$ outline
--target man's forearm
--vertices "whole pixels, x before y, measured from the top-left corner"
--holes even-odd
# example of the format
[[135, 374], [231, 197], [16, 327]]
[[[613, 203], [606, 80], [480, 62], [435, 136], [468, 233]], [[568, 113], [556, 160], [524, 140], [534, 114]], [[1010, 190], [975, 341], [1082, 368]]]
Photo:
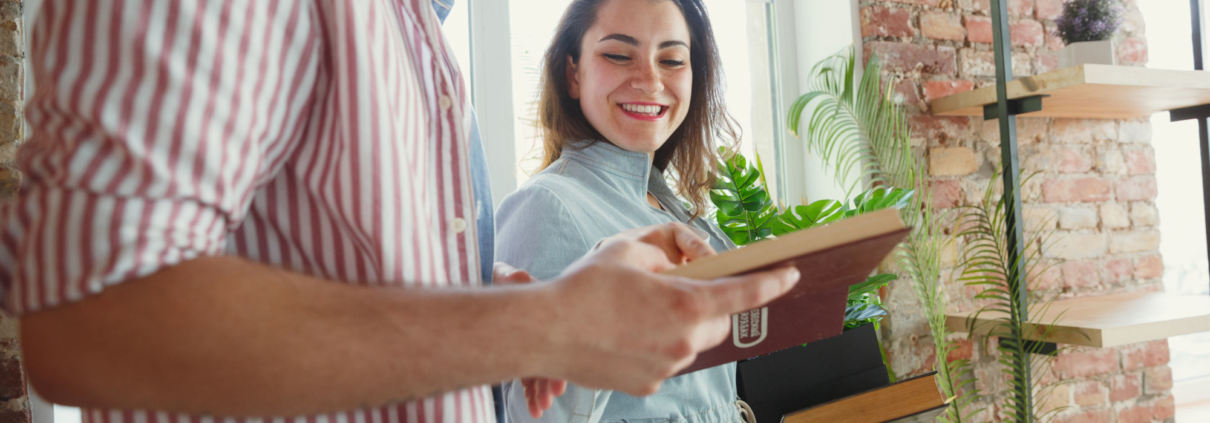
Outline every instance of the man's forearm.
[[542, 344], [539, 332], [515, 322], [543, 322], [547, 317], [519, 318], [525, 314], [543, 313], [543, 294], [534, 287], [481, 290], [400, 289], [361, 287], [325, 281], [232, 257], [212, 257], [190, 261], [138, 280], [129, 281], [80, 302], [26, 315], [21, 321], [27, 369], [36, 389], [53, 401], [89, 407], [164, 410], [234, 416], [298, 415], [378, 405], [527, 374], [526, 363], [537, 361], [525, 355], [526, 345]]

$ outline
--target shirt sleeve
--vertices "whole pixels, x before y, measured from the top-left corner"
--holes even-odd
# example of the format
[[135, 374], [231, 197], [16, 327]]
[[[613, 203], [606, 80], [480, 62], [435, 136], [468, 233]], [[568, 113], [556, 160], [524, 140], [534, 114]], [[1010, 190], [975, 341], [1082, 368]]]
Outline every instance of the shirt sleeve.
[[[546, 280], [558, 276], [566, 267], [589, 251], [598, 240], [588, 239], [581, 229], [583, 223], [578, 221], [568, 207], [552, 190], [537, 183], [532, 183], [503, 199], [496, 216], [496, 256], [498, 260], [527, 271], [538, 280]], [[529, 415], [522, 384], [519, 379], [504, 384], [505, 410], [512, 422], [559, 422], [596, 423], [600, 420], [613, 391], [591, 389], [569, 384], [565, 393], [554, 400], [550, 409], [546, 410], [541, 419], [535, 420]]]
[[557, 276], [570, 264], [588, 252], [597, 240], [587, 240], [581, 229], [583, 223], [578, 221], [563, 201], [551, 190], [538, 184], [531, 184], [504, 198], [496, 213], [496, 232], [495, 255], [497, 260], [527, 271], [538, 280], [546, 280]]
[[309, 2], [209, 2], [134, 0], [46, 0], [33, 29], [30, 73], [36, 88], [26, 110], [31, 136], [18, 153], [17, 165], [24, 175], [20, 191], [0, 208], [0, 284], [6, 310], [17, 315], [85, 298], [110, 286], [192, 258], [221, 253], [227, 232], [241, 223], [254, 191], [277, 172], [300, 131], [319, 63], [313, 7]]

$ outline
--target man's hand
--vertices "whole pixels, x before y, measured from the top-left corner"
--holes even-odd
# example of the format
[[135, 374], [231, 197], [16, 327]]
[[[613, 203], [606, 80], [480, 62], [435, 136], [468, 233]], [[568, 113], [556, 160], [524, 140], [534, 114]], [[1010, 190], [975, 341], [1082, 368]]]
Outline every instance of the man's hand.
[[636, 241], [645, 243], [655, 247], [662, 251], [671, 263], [678, 265], [704, 257], [716, 254], [705, 238], [706, 236], [694, 228], [683, 223], [676, 222], [632, 229], [607, 238], [598, 243], [594, 251], [602, 248], [612, 243], [622, 241]]
[[[692, 239], [702, 240], [684, 226], [664, 225], [645, 232], [630, 231], [643, 235], [627, 240], [631, 235], [615, 237], [603, 243], [591, 254], [575, 262], [549, 286], [554, 295], [550, 305], [550, 317], [546, 320], [548, 355], [543, 366], [554, 377], [569, 380], [586, 387], [618, 390], [640, 396], [655, 393], [664, 380], [692, 363], [697, 354], [723, 341], [730, 332], [729, 315], [758, 307], [785, 293], [798, 281], [797, 269], [787, 268], [712, 281], [700, 281], [657, 274], [681, 264], [676, 260], [707, 255], [706, 250], [694, 249]], [[678, 255], [669, 253], [671, 248], [686, 252]]]
[[[555, 398], [563, 394], [566, 389], [567, 381], [540, 377], [527, 377], [522, 379], [523, 386], [529, 412], [534, 419], [540, 419], [545, 410], [551, 407]], [[533, 277], [526, 271], [514, 268], [510, 265], [500, 262], [496, 262], [493, 267], [493, 284], [500, 285], [513, 285], [529, 283], [534, 281]]]

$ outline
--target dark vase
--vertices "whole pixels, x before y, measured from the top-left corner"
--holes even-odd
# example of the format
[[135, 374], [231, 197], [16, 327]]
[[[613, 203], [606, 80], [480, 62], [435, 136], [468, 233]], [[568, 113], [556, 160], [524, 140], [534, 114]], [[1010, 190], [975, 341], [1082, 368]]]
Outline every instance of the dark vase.
[[882, 360], [873, 325], [867, 325], [845, 331], [841, 335], [740, 362], [737, 367], [737, 387], [739, 396], [751, 406], [758, 423], [778, 423], [785, 414], [888, 384], [887, 370]]

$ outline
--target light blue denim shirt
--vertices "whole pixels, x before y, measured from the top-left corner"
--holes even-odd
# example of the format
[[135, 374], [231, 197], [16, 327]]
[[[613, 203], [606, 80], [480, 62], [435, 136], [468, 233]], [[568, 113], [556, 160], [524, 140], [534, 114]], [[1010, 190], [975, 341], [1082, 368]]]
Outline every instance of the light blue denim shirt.
[[[514, 193], [505, 198], [496, 213], [496, 259], [528, 271], [537, 279], [544, 280], [557, 276], [571, 263], [585, 254], [602, 239], [633, 228], [676, 221], [685, 222], [708, 233], [711, 245], [719, 252], [735, 247], [716, 226], [704, 219], [689, 220], [688, 212], [666, 183], [661, 172], [652, 168], [647, 154], [627, 151], [606, 142], [576, 143], [577, 148], [566, 148], [560, 158]], [[656, 394], [639, 398], [620, 392], [595, 390], [569, 385], [567, 390], [541, 418], [542, 422], [742, 422], [735, 404], [735, 365], [732, 363], [668, 379]], [[521, 384], [515, 381], [505, 386], [506, 413], [511, 422], [531, 422]], [[650, 207], [646, 197], [648, 191], [656, 197], [665, 210]]]

